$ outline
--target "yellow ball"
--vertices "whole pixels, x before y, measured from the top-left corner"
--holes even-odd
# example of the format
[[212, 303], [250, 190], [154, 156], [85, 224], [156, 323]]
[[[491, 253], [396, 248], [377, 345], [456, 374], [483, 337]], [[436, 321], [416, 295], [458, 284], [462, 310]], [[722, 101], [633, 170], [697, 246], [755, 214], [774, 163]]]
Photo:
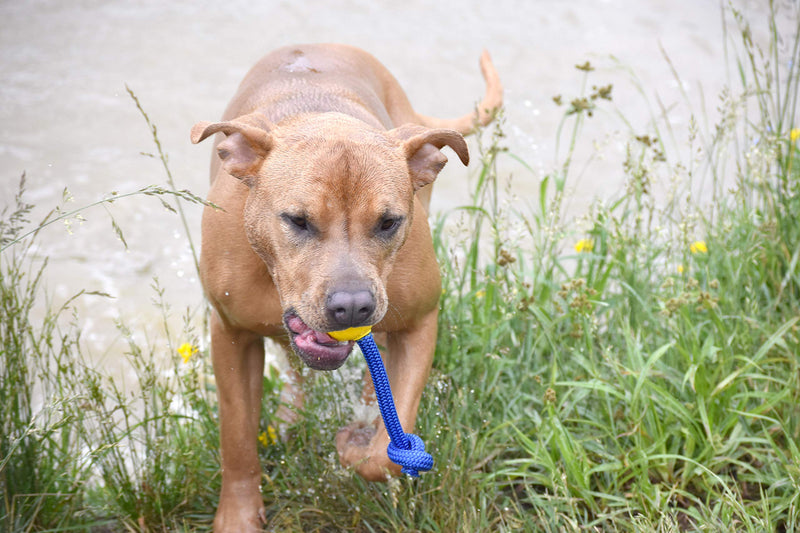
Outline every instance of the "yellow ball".
[[329, 335], [338, 341], [356, 341], [368, 335], [371, 331], [371, 326], [365, 326], [363, 327], [357, 327], [349, 328], [344, 330], [328, 332]]

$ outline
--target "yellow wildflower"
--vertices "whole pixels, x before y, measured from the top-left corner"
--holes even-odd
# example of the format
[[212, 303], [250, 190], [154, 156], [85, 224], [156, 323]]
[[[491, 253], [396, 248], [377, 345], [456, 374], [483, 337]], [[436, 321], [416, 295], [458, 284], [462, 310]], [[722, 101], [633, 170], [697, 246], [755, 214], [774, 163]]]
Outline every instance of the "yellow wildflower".
[[696, 241], [690, 245], [690, 250], [692, 254], [703, 253], [707, 253], [708, 250], [705, 241]]
[[581, 253], [585, 252], [587, 253], [592, 251], [594, 247], [594, 242], [590, 239], [581, 239], [575, 244], [574, 248], [576, 252]]
[[192, 356], [198, 352], [198, 348], [190, 343], [183, 343], [177, 350], [178, 354], [182, 357], [184, 363], [187, 363]]
[[479, 299], [483, 298], [485, 296], [485, 292], [484, 290], [480, 290], [476, 292], [475, 296]]
[[792, 128], [790, 132], [790, 139], [792, 143], [796, 143], [800, 137], [800, 128]]
[[277, 432], [273, 426], [269, 425], [266, 431], [261, 432], [261, 433], [258, 437], [259, 442], [265, 447], [267, 447], [273, 444], [277, 443]]
[[677, 271], [679, 274], [683, 274], [684, 270], [684, 266], [681, 264], [680, 263], [677, 267]]

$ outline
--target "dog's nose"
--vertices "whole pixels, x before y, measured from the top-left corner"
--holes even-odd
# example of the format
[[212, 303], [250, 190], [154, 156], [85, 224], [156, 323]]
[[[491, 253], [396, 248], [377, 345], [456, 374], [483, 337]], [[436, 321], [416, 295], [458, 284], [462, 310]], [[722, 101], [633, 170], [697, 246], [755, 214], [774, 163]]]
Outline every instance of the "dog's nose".
[[326, 304], [326, 310], [329, 320], [337, 327], [341, 327], [345, 328], [365, 325], [367, 320], [371, 317], [375, 309], [376, 305], [374, 296], [371, 291], [365, 290], [348, 291], [344, 290], [340, 290], [332, 293], [328, 296]]

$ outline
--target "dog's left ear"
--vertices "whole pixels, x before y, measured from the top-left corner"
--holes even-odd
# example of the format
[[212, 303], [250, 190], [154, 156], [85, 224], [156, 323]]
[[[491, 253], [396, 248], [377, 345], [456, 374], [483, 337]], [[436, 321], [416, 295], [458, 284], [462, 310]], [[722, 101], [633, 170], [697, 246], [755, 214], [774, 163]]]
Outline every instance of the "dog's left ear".
[[270, 132], [271, 126], [263, 115], [253, 113], [225, 122], [214, 123], [206, 122], [200, 122], [194, 125], [191, 132], [191, 141], [196, 144], [213, 134], [221, 132], [228, 137], [217, 145], [217, 152], [222, 162], [223, 167], [228, 173], [237, 178], [246, 180], [256, 175], [273, 144], [272, 137]]
[[448, 146], [455, 151], [462, 163], [466, 166], [470, 160], [467, 145], [462, 135], [454, 130], [444, 129], [430, 129], [414, 124], [406, 124], [390, 131], [386, 134], [400, 142], [408, 163], [408, 167], [413, 186], [415, 191], [433, 182], [447, 162], [447, 157], [439, 151], [442, 147]]

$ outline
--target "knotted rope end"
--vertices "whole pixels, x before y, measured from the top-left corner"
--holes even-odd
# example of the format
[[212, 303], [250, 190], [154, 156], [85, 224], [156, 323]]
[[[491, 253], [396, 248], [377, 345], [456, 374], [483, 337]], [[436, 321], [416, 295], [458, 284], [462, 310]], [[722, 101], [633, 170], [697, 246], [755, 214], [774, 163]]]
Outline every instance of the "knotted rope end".
[[392, 441], [387, 448], [387, 453], [391, 461], [401, 466], [402, 473], [413, 477], [419, 477], [419, 471], [430, 471], [434, 464], [432, 456], [426, 452], [424, 443], [420, 437], [414, 434], [406, 433], [405, 435], [408, 441], [409, 447], [405, 449], [397, 447]]

